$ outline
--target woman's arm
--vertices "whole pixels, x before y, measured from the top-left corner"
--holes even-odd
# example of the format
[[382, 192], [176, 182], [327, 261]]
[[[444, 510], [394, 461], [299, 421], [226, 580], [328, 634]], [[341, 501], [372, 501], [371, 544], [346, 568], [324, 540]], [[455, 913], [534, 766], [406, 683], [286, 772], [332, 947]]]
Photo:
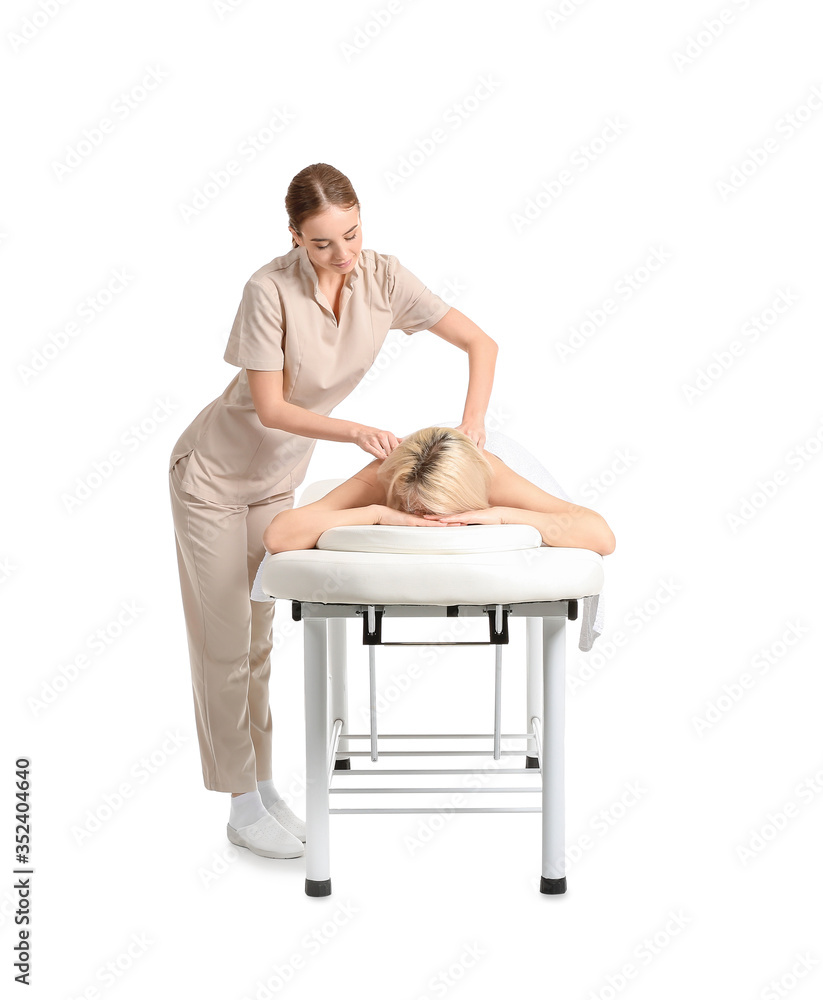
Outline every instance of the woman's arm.
[[353, 443], [368, 453], [379, 458], [387, 457], [398, 444], [398, 440], [392, 432], [351, 421], [322, 415], [283, 400], [283, 372], [246, 369], [252, 400], [259, 420], [266, 427], [279, 428], [299, 436], [332, 441]]
[[484, 424], [492, 387], [498, 348], [497, 343], [463, 313], [453, 307], [429, 330], [448, 342], [467, 352], [469, 367], [469, 384], [461, 423], [457, 429], [466, 434], [482, 449], [486, 438]]
[[263, 540], [268, 553], [314, 548], [320, 535], [329, 528], [346, 525], [397, 524], [430, 527], [443, 526], [441, 520], [425, 519], [384, 506], [385, 491], [375, 474], [383, 459], [375, 461], [313, 503], [279, 512], [264, 531]]
[[[516, 473], [491, 452], [483, 451], [492, 466], [493, 476], [489, 494], [490, 519], [487, 523], [526, 523], [538, 528], [545, 544], [552, 546], [588, 548], [605, 556], [615, 551], [615, 537], [604, 518], [594, 510], [566, 501], [547, 493], [533, 483]], [[451, 523], [468, 523], [465, 519], [461, 522], [461, 515], [455, 515]], [[468, 512], [480, 517], [484, 512]]]

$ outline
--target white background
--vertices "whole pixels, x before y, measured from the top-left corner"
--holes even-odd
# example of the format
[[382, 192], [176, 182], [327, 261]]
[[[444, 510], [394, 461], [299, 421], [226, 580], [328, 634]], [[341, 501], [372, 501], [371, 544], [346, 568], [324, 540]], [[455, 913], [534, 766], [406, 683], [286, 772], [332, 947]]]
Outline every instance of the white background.
[[[2, 593], [3, 651], [0, 939], [4, 990], [14, 985], [14, 759], [31, 758], [33, 996], [55, 998], [350, 996], [405, 998], [518, 994], [588, 998], [818, 996], [823, 982], [820, 909], [823, 766], [820, 737], [821, 298], [821, 15], [815, 1], [738, 3], [572, 2], [235, 3], [13, 2], [3, 8], [4, 173], [0, 257], [4, 288]], [[290, 178], [310, 162], [330, 162], [350, 178], [361, 201], [365, 247], [392, 254], [500, 343], [489, 423], [530, 449], [575, 499], [602, 512], [618, 538], [607, 564], [607, 628], [588, 655], [577, 651], [577, 627], [569, 626], [566, 754], [568, 894], [540, 895], [539, 815], [455, 815], [432, 830], [432, 815], [332, 816], [331, 897], [304, 896], [304, 860], [268, 861], [231, 848], [225, 836], [229, 797], [202, 787], [167, 482], [168, 455], [180, 432], [237, 372], [221, 358], [247, 276], [291, 247], [283, 201]], [[467, 377], [466, 357], [430, 333], [391, 333], [373, 372], [333, 414], [402, 432], [461, 416]], [[384, 731], [490, 731], [492, 660], [447, 657], [396, 696], [411, 656], [389, 649], [378, 655], [378, 688], [395, 699], [380, 721]], [[271, 691], [277, 788], [303, 816], [302, 636], [279, 601]], [[349, 475], [370, 459], [352, 445], [319, 442], [307, 481]], [[504, 731], [522, 732], [522, 644], [505, 652]], [[352, 636], [352, 712], [365, 701], [365, 655]], [[234, 158], [242, 168], [221, 188], [207, 185]], [[95, 653], [88, 640], [101, 628], [108, 641]], [[69, 510], [81, 482], [96, 486]], [[123, 459], [95, 479], [113, 450]], [[562, 170], [571, 182], [549, 193]]]

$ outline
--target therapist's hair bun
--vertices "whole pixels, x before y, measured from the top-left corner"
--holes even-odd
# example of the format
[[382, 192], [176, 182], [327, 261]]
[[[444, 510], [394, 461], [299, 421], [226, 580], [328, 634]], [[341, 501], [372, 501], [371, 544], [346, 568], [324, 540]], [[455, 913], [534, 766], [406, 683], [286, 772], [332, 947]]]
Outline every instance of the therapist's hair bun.
[[[361, 206], [350, 180], [340, 171], [327, 163], [316, 163], [308, 166], [296, 174], [289, 185], [285, 199], [285, 204], [289, 225], [300, 234], [303, 222], [333, 206], [348, 209]], [[292, 236], [292, 248], [299, 246]]]
[[490, 483], [493, 475], [491, 466], [476, 445], [468, 436], [453, 428], [432, 426], [408, 434], [379, 467], [378, 476], [386, 490], [387, 506], [410, 513], [449, 514], [487, 508]]

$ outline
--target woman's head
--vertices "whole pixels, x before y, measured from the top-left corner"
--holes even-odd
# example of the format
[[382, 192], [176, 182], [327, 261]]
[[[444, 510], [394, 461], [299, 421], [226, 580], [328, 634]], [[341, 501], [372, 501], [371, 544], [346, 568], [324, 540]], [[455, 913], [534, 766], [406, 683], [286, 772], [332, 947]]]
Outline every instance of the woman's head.
[[292, 180], [287, 191], [285, 203], [292, 240], [292, 247], [305, 246], [310, 260], [317, 271], [324, 270], [336, 274], [346, 274], [353, 270], [362, 246], [362, 230], [360, 224], [360, 203], [348, 178], [334, 167], [324, 163], [315, 163], [301, 170]]
[[490, 465], [473, 441], [466, 435], [452, 428], [435, 426], [422, 429], [405, 436], [402, 441], [382, 463], [377, 477], [386, 489], [386, 506], [409, 513], [453, 514], [487, 507], [489, 487], [493, 473]]

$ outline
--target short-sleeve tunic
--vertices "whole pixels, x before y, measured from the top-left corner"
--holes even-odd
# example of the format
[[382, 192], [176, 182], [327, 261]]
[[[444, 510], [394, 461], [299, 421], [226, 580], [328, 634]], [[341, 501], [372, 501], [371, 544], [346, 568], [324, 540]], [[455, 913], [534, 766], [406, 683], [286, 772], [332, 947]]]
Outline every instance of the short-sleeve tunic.
[[356, 386], [374, 362], [390, 329], [399, 329], [409, 334], [430, 328], [446, 315], [450, 307], [391, 255], [362, 248], [341, 292], [339, 324], [323, 292], [305, 247], [297, 247], [256, 270], [246, 282], [223, 359], [241, 369], [224, 391], [198, 414], [177, 440], [170, 458], [169, 469], [183, 459], [181, 486], [189, 493], [212, 502], [233, 505], [253, 503], [293, 489], [303, 481], [316, 440], [262, 425], [254, 408], [245, 370], [283, 370], [283, 400], [327, 416]]

